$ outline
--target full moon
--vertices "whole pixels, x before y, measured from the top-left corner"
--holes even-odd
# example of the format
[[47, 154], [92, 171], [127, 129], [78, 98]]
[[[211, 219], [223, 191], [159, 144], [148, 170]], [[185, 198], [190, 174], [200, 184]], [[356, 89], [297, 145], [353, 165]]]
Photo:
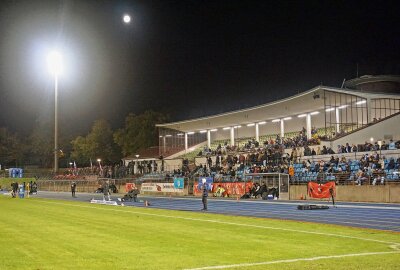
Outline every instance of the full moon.
[[124, 23], [130, 23], [131, 19], [132, 18], [128, 15], [124, 15], [123, 18]]

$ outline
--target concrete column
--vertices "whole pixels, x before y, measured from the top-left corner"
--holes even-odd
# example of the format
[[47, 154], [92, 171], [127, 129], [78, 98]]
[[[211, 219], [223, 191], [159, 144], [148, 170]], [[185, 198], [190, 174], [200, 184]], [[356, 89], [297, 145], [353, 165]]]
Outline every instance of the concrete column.
[[209, 149], [211, 146], [211, 131], [209, 130], [207, 130], [207, 143]]
[[284, 120], [282, 119], [280, 120], [281, 132], [281, 138], [285, 137], [284, 136]]
[[166, 152], [166, 136], [163, 136], [163, 156]]
[[255, 125], [255, 140], [259, 142], [259, 125], [257, 122]]
[[230, 136], [231, 146], [234, 146], [235, 144], [234, 131], [234, 127], [231, 127], [230, 132]]
[[336, 133], [340, 133], [340, 123], [339, 125], [340, 121], [340, 115], [339, 108], [337, 108], [335, 109], [336, 117]]
[[371, 98], [367, 98], [367, 114], [368, 118], [367, 123], [371, 123], [372, 121], [372, 105]]
[[184, 137], [185, 151], [189, 150], [188, 149], [188, 136], [187, 132], [185, 132]]
[[312, 127], [311, 122], [311, 115], [309, 112], [306, 116], [306, 129], [307, 135], [306, 133], [307, 139], [311, 139], [311, 127], [312, 129], [311, 125]]

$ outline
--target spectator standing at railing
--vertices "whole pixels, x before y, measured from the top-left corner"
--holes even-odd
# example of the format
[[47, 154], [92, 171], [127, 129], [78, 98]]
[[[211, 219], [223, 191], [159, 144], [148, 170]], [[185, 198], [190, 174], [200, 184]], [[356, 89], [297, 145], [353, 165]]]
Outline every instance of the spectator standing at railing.
[[390, 139], [389, 145], [388, 149], [391, 150], [396, 150], [396, 145], [394, 141], [392, 140], [394, 139]]

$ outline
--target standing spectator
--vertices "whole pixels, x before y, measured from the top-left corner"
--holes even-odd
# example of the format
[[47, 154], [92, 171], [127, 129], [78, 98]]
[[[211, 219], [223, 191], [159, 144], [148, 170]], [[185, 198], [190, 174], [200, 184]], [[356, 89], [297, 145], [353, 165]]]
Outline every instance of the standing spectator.
[[71, 188], [72, 197], [76, 198], [74, 197], [77, 197], [75, 195], [76, 189], [76, 185], [75, 180], [73, 183], [72, 181]]
[[203, 179], [202, 182], [203, 182], [202, 191], [202, 197], [203, 209], [201, 210], [206, 211], [207, 211], [207, 206], [208, 190], [206, 180], [207, 179]]

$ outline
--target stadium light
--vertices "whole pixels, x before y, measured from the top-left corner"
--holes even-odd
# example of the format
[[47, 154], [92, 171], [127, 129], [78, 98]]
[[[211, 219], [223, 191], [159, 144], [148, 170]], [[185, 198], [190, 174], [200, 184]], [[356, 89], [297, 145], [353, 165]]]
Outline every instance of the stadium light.
[[298, 118], [303, 118], [307, 116], [306, 114], [302, 114], [298, 115]]
[[172, 137], [172, 135], [168, 134], [169, 135], [165, 135], [165, 137]]
[[343, 109], [349, 106], [347, 105], [342, 105], [337, 108], [339, 109]]
[[53, 51], [48, 54], [47, 58], [48, 68], [51, 74], [53, 74], [54, 78], [54, 82], [55, 102], [55, 114], [54, 139], [54, 173], [58, 173], [58, 77], [60, 74], [62, 70], [62, 57], [60, 53], [56, 51]]
[[260, 122], [257, 124], [262, 125], [266, 124], [266, 121], [264, 121]]
[[241, 128], [241, 125], [238, 125], [233, 127], [236, 128], [234, 129]]
[[313, 111], [315, 112], [311, 112], [310, 115], [315, 115], [319, 114], [319, 111]]
[[361, 105], [366, 103], [366, 100], [363, 100], [355, 102], [355, 105]]
[[218, 131], [218, 129], [212, 129], [209, 131], [214, 132]]
[[336, 110], [335, 109], [335, 108], [329, 108], [324, 111], [329, 112]]
[[177, 133], [177, 136], [183, 136], [185, 134], [181, 133]]
[[207, 130], [201, 130], [200, 133], [207, 133]]
[[189, 135], [195, 134], [193, 133], [195, 132], [191, 131], [186, 133]]
[[232, 128], [229, 127], [224, 127], [223, 130], [228, 130]]
[[159, 136], [159, 138], [162, 138], [164, 136]]
[[277, 122], [280, 122], [282, 120], [278, 119], [275, 119], [271, 121], [275, 123]]
[[248, 126], [246, 127], [250, 127], [255, 126], [255, 123], [251, 123], [246, 125]]
[[286, 117], [282, 119], [286, 121], [288, 120], [291, 120], [293, 118], [291, 117]]

